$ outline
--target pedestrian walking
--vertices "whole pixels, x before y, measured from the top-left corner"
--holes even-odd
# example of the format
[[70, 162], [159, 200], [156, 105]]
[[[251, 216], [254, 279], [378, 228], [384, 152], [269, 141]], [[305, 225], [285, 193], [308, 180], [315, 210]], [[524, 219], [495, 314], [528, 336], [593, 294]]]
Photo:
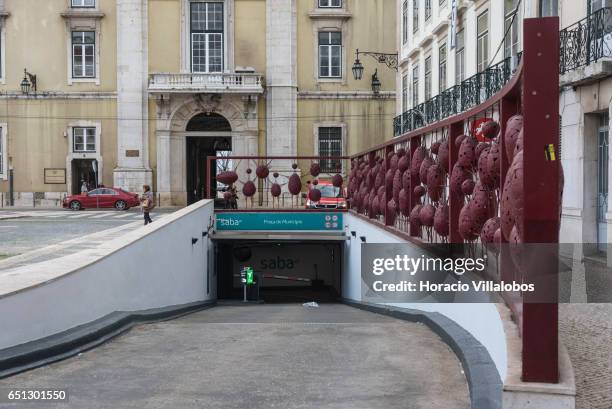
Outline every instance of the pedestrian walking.
[[150, 216], [150, 211], [155, 207], [154, 198], [149, 185], [143, 185], [143, 193], [141, 197], [141, 207], [143, 211], [144, 217], [144, 225], [146, 225], [153, 222]]
[[84, 180], [82, 180], [81, 189], [81, 195], [85, 195], [88, 191], [88, 189], [87, 182]]

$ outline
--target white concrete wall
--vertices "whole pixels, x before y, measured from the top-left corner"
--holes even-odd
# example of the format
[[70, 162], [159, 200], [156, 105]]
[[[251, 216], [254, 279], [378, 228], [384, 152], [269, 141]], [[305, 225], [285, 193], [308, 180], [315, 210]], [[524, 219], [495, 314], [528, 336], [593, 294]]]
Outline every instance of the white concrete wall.
[[[476, 304], [407, 303], [393, 305], [395, 306], [424, 311], [437, 312], [444, 315], [455, 322], [470, 333], [487, 349], [497, 368], [502, 380], [506, 378], [508, 364], [506, 338], [503, 323], [495, 304], [480, 303]], [[350, 240], [345, 247], [342, 281], [342, 294], [344, 298], [361, 301], [361, 243], [360, 236], [365, 236], [368, 243], [404, 243], [405, 241], [394, 235], [351, 214], [346, 215], [346, 223], [348, 231], [355, 231], [357, 237]]]
[[[202, 239], [202, 233], [207, 231], [213, 211], [213, 201], [201, 201], [154, 223], [131, 232], [107, 244], [95, 249], [1, 273], [0, 282], [0, 349], [9, 347], [45, 337], [98, 319], [116, 311], [134, 311], [172, 306], [216, 298], [216, 283], [211, 272], [207, 294], [208, 253], [211, 246], [207, 238]], [[21, 290], [15, 288], [15, 283], [21, 281], [25, 284]], [[199, 238], [196, 244], [192, 245], [192, 238]]]

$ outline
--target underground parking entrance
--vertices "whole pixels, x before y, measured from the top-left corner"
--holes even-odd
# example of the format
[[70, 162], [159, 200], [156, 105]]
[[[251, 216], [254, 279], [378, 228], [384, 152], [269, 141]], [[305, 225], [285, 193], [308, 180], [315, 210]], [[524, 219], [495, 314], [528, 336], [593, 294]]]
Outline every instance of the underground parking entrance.
[[215, 270], [217, 274], [217, 296], [219, 300], [244, 300], [245, 294], [242, 273], [246, 267], [252, 269], [254, 277], [252, 285], [246, 285], [246, 297], [248, 301], [270, 303], [301, 303], [314, 301], [318, 303], [329, 303], [338, 301], [341, 294], [341, 278], [343, 238], [338, 235], [332, 238], [304, 240], [304, 238], [266, 239], [215, 239]]

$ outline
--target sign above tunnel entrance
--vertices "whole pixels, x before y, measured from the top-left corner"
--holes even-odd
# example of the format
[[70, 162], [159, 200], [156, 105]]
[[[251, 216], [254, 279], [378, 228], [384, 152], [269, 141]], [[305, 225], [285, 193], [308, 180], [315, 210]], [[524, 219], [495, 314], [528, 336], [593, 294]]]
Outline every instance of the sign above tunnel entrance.
[[288, 212], [281, 212], [277, 213], [271, 212], [255, 212], [251, 213], [220, 213], [216, 214], [216, 231], [332, 231], [336, 232], [344, 229], [343, 222], [343, 213], [339, 212], [300, 212], [296, 213]]

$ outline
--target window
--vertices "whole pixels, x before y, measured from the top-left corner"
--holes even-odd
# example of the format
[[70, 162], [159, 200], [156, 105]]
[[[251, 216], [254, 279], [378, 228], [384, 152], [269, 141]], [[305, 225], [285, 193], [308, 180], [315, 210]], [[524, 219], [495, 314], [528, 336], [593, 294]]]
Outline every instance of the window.
[[326, 78], [337, 78], [341, 77], [341, 66], [342, 44], [342, 36], [340, 32], [319, 32], [319, 77]]
[[438, 81], [439, 87], [438, 92], [440, 93], [447, 89], [447, 46], [445, 41], [439, 48], [439, 70], [438, 77], [439, 75]]
[[432, 4], [431, 0], [425, 0], [425, 19], [426, 21], [430, 19], [432, 14]]
[[404, 0], [402, 8], [402, 44], [406, 44], [408, 40], [408, 0]]
[[508, 33], [504, 39], [504, 58], [509, 58], [518, 54], [519, 50], [519, 16], [516, 15], [517, 11], [518, 0], [505, 0], [505, 14], [504, 33]]
[[198, 73], [219, 72], [223, 72], [224, 60], [224, 14], [222, 2], [191, 2], [191, 53], [192, 59], [191, 64], [192, 72]]
[[462, 29], [457, 32], [456, 36], [455, 65], [455, 71], [456, 75], [455, 80], [455, 84], [460, 84], [465, 78], [465, 33], [463, 29]]
[[413, 32], [417, 32], [419, 28], [419, 1], [421, 0], [413, 0]]
[[[342, 156], [342, 127], [319, 127], [319, 157], [337, 157]], [[320, 164], [322, 173], [337, 173], [342, 171], [341, 159], [321, 159]]]
[[96, 132], [96, 128], [92, 127], [74, 127], [73, 130], [73, 152], [96, 152], [96, 143], [95, 138]]
[[76, 8], [91, 8], [95, 7], [95, 0], [71, 0], [71, 7]]
[[408, 76], [406, 73], [402, 78], [402, 112], [404, 112], [408, 110]]
[[431, 56], [428, 56], [425, 60], [425, 100], [429, 100], [432, 96], [432, 60]]
[[488, 10], [478, 16], [477, 21], [477, 71], [479, 72], [483, 71], [487, 68], [488, 64], [489, 53], [488, 34]]
[[558, 0], [540, 0], [540, 17], [557, 16], [558, 14]]
[[418, 105], [419, 97], [419, 66], [415, 65], [412, 70], [412, 104], [414, 108]]
[[342, 0], [319, 0], [317, 5], [321, 8], [341, 8], [342, 6]]
[[72, 66], [73, 78], [91, 78], [95, 77], [95, 31], [72, 31]]

